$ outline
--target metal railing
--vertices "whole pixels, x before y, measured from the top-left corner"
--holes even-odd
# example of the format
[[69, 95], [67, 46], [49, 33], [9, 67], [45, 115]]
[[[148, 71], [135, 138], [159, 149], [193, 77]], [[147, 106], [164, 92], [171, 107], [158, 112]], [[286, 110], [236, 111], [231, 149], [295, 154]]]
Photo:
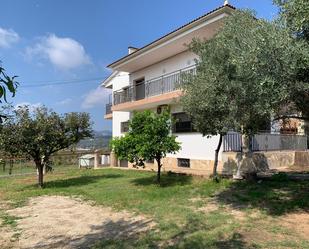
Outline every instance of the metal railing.
[[112, 109], [112, 105], [113, 104], [110, 103], [106, 104], [106, 115], [109, 114], [113, 113], [112, 112], [111, 107]]
[[[254, 135], [249, 139], [250, 143], [249, 147], [251, 151], [273, 151], [294, 150], [308, 150], [308, 135], [290, 134], [281, 134], [265, 132], [261, 132]], [[241, 134], [236, 132], [231, 132], [223, 137], [223, 152], [238, 152], [242, 151], [242, 143]]]
[[184, 79], [189, 75], [194, 75], [196, 72], [196, 66], [194, 65], [162, 76], [149, 80], [144, 83], [139, 84], [130, 86], [120, 91], [114, 93], [114, 105], [138, 100], [170, 92], [180, 89]]
[[252, 151], [264, 151], [285, 150], [307, 150], [308, 147], [307, 142], [307, 135], [287, 134], [278, 134], [264, 133], [260, 133], [255, 135], [251, 138], [251, 147]]
[[236, 132], [232, 132], [227, 134], [223, 137], [223, 151], [226, 152], [240, 152], [242, 149], [242, 143], [241, 134]]

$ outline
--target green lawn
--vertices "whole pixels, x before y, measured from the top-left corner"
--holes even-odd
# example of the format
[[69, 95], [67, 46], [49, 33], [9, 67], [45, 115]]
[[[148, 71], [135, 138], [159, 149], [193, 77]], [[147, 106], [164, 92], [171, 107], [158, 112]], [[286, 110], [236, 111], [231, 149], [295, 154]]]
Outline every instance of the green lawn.
[[[288, 181], [284, 176], [278, 176], [271, 180], [258, 183], [234, 182], [230, 180], [223, 180], [218, 184], [204, 178], [170, 174], [163, 174], [161, 187], [155, 184], [155, 173], [142, 171], [109, 169], [97, 170], [87, 170], [69, 169], [62, 172], [55, 171], [45, 177], [46, 187], [42, 189], [37, 189], [35, 176], [28, 176], [0, 179], [0, 201], [11, 201], [13, 206], [24, 205], [28, 197], [46, 195], [60, 195], [79, 196], [87, 200], [93, 200], [96, 204], [111, 207], [117, 210], [126, 210], [142, 214], [153, 219], [157, 225], [155, 229], [130, 240], [111, 240], [99, 241], [95, 248], [228, 248], [309, 248], [309, 243], [304, 235], [296, 231], [294, 227], [285, 222], [286, 217], [300, 213], [309, 212], [309, 182]], [[1, 216], [4, 224], [11, 223], [15, 225], [13, 218], [5, 215], [3, 210]]]

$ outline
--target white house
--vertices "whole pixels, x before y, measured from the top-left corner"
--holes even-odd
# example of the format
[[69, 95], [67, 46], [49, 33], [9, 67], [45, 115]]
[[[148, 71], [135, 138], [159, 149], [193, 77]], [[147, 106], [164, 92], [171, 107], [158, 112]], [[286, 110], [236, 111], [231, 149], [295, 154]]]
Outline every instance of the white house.
[[[211, 172], [214, 159], [214, 152], [218, 142], [218, 137], [207, 138], [196, 132], [192, 128], [190, 118], [183, 112], [183, 108], [178, 102], [182, 92], [177, 87], [177, 81], [182, 72], [194, 73], [196, 55], [189, 51], [187, 45], [191, 42], [193, 38], [208, 39], [214, 35], [222, 23], [223, 18], [230, 14], [236, 8], [226, 3], [224, 5], [200, 17], [139, 49], [130, 47], [127, 55], [112, 63], [107, 67], [113, 70], [112, 75], [103, 82], [102, 86], [112, 89], [112, 94], [111, 103], [107, 105], [107, 110], [106, 119], [112, 119], [113, 137], [118, 137], [125, 133], [127, 128], [127, 123], [131, 116], [133, 111], [149, 109], [159, 112], [167, 106], [171, 109], [171, 114], [179, 120], [175, 125], [173, 132], [181, 143], [182, 149], [176, 155], [168, 155], [163, 164], [164, 170], [185, 171], [200, 171]], [[112, 160], [112, 166], [131, 166], [123, 162], [117, 162], [117, 160]], [[155, 167], [152, 162], [148, 162], [147, 167]]]
[[[128, 122], [132, 116], [133, 111], [139, 111], [148, 109], [158, 112], [167, 107], [171, 110], [171, 114], [175, 117], [177, 121], [173, 130], [173, 134], [177, 136], [177, 140], [181, 143], [181, 149], [176, 155], [168, 155], [163, 162], [163, 170], [169, 170], [179, 172], [185, 172], [201, 174], [208, 174], [212, 172], [215, 150], [217, 146], [219, 138], [215, 136], [208, 138], [204, 137], [199, 133], [194, 131], [189, 117], [183, 110], [179, 102], [182, 92], [178, 87], [179, 76], [183, 73], [195, 73], [195, 59], [198, 59], [196, 55], [189, 51], [187, 45], [190, 44], [193, 38], [204, 39], [211, 39], [221, 26], [224, 18], [232, 13], [236, 9], [225, 1], [224, 5], [188, 23], [148, 44], [141, 48], [129, 47], [127, 55], [112, 63], [107, 67], [114, 72], [101, 85], [112, 90], [112, 97], [107, 105], [105, 119], [112, 119], [113, 137], [118, 137], [123, 135], [128, 129]], [[131, 167], [131, 165], [123, 161], [119, 162], [112, 154], [111, 159], [111, 166]], [[234, 148], [240, 148], [240, 141], [236, 134], [231, 134]], [[223, 169], [223, 148], [219, 154], [219, 171]], [[150, 169], [156, 168], [155, 162], [147, 162], [146, 167]]]

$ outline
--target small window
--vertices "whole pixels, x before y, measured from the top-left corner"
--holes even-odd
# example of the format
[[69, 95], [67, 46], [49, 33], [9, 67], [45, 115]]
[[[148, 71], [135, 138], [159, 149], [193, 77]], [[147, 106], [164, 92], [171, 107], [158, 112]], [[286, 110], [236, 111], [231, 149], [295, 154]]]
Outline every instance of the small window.
[[129, 122], [128, 121], [126, 122], [121, 122], [121, 133], [125, 133], [129, 131]]
[[154, 164], [154, 159], [150, 159], [152, 160], [146, 160], [146, 163], [150, 164]]
[[181, 167], [190, 168], [190, 159], [179, 158], [177, 159], [178, 163], [178, 167]]
[[193, 128], [192, 121], [191, 117], [186, 113], [182, 112], [183, 113], [176, 113], [172, 114], [175, 121], [174, 125], [173, 126], [173, 131], [174, 133], [189, 132], [193, 132], [197, 131]]

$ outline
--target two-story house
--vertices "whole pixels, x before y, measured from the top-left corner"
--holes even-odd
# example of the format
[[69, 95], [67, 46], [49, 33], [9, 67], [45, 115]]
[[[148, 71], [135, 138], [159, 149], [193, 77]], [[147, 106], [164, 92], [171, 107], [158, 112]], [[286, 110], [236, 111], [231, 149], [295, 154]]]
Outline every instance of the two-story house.
[[[218, 142], [218, 137], [215, 136], [210, 138], [204, 137], [193, 129], [190, 118], [183, 110], [179, 102], [182, 92], [179, 88], [179, 79], [183, 73], [195, 73], [195, 59], [199, 58], [189, 50], [187, 45], [195, 38], [202, 39], [211, 39], [222, 23], [224, 17], [230, 15], [235, 8], [226, 2], [224, 5], [200, 17], [141, 48], [129, 47], [127, 55], [112, 63], [108, 67], [113, 71], [112, 75], [103, 82], [102, 86], [112, 89], [111, 103], [106, 106], [106, 119], [112, 119], [113, 137], [119, 137], [127, 131], [128, 127], [128, 122], [134, 111], [139, 111], [149, 109], [159, 113], [168, 106], [172, 114], [176, 121], [172, 132], [177, 136], [177, 140], [181, 143], [181, 149], [176, 155], [168, 155], [163, 162], [163, 170], [169, 170], [181, 172], [192, 172], [209, 174], [212, 170], [214, 159], [214, 152]], [[115, 160], [112, 154], [111, 166], [131, 167], [127, 162]], [[146, 168], [155, 168], [154, 162], [147, 162]]]

